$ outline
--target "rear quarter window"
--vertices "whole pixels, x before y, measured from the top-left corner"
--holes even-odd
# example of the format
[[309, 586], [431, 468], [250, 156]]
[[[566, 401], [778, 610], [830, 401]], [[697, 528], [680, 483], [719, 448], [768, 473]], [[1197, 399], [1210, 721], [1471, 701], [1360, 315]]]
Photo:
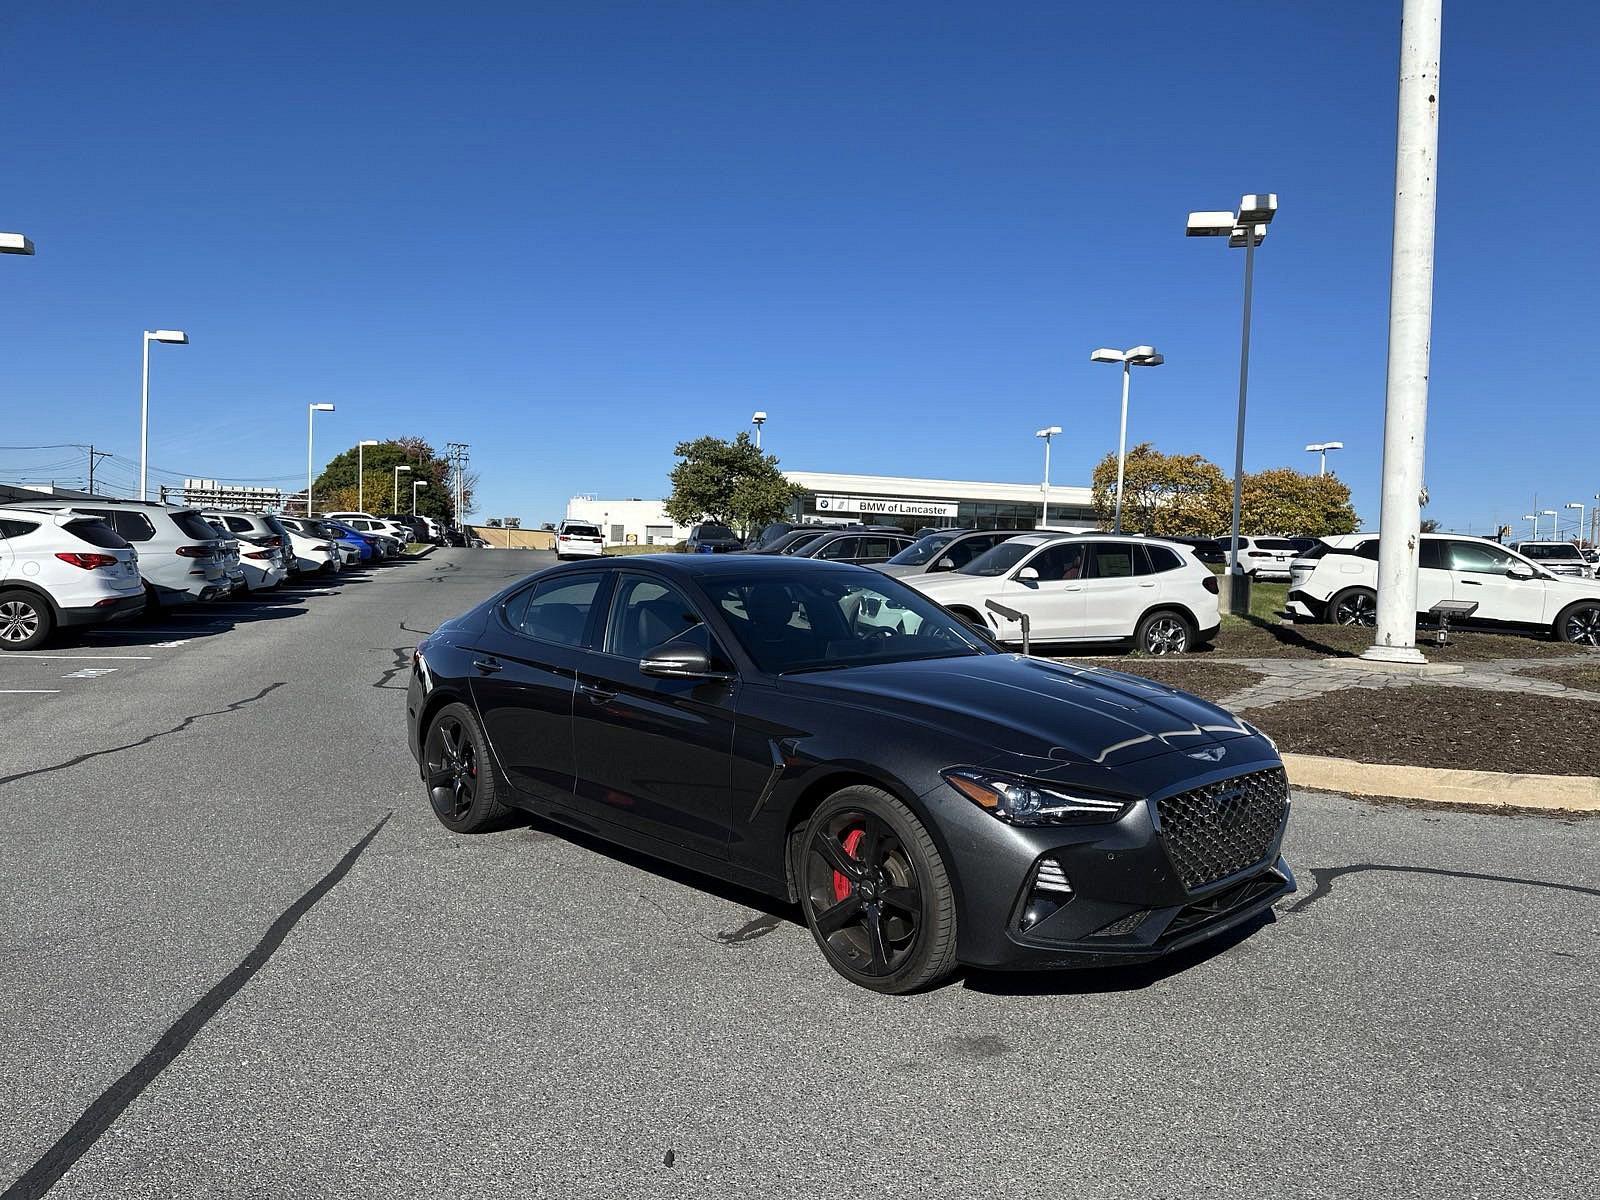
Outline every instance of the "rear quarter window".
[[37, 523], [29, 522], [13, 519], [0, 519], [0, 537], [19, 537], [32, 532], [39, 527]]
[[102, 520], [73, 521], [64, 527], [65, 531], [79, 540], [99, 548], [116, 549], [129, 548], [129, 543], [110, 526]]

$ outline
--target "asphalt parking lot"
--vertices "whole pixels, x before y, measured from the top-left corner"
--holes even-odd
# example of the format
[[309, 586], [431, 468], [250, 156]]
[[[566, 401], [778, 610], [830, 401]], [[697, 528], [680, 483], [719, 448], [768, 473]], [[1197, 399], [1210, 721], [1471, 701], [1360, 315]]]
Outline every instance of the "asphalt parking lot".
[[893, 999], [854, 988], [827, 968], [795, 914], [740, 891], [532, 825], [478, 838], [450, 835], [429, 813], [403, 740], [408, 650], [426, 630], [551, 556], [522, 552], [442, 551], [343, 583], [204, 608], [89, 635], [68, 650], [0, 656], [0, 955], [4, 1104], [0, 1196], [609, 1196], [1570, 1196], [1595, 1195], [1600, 822], [1430, 811], [1299, 794], [1286, 851], [1302, 887], [1247, 937], [1155, 968], [1116, 973], [970, 977], [931, 994]]

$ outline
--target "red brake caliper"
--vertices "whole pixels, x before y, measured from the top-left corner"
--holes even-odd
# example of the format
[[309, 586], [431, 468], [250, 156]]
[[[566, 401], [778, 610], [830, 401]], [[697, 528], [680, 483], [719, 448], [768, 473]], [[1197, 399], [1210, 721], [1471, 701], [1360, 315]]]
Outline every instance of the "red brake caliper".
[[[845, 875], [835, 869], [832, 881], [834, 895], [836, 903], [845, 900], [851, 893], [851, 884]], [[864, 829], [858, 828], [849, 831], [842, 840], [843, 849], [850, 857], [855, 858], [857, 849], [864, 835]]]

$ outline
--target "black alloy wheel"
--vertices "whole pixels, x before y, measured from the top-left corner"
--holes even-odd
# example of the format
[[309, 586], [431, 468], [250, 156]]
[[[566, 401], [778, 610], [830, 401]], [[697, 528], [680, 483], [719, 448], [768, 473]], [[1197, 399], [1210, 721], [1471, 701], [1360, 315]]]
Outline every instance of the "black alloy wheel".
[[955, 918], [953, 892], [936, 847], [912, 812], [885, 791], [863, 785], [847, 788], [825, 801], [806, 825], [796, 842], [796, 879], [808, 925], [828, 961], [845, 979], [884, 993], [903, 993], [926, 987], [948, 975], [955, 965]]
[[1557, 624], [1557, 631], [1562, 640], [1579, 645], [1600, 646], [1600, 603], [1581, 603], [1571, 607], [1562, 614]]
[[1370, 627], [1376, 626], [1376, 593], [1364, 588], [1353, 588], [1340, 593], [1329, 603], [1329, 613], [1334, 624]]
[[1194, 631], [1190, 622], [1180, 614], [1170, 611], [1162, 611], [1148, 615], [1141, 621], [1136, 634], [1136, 648], [1144, 653], [1155, 656], [1186, 653], [1194, 641]]
[[454, 702], [441, 709], [429, 727], [423, 751], [423, 773], [432, 808], [442, 824], [455, 832], [476, 833], [502, 826], [509, 814], [507, 808], [500, 802], [498, 780], [476, 717], [466, 705]]

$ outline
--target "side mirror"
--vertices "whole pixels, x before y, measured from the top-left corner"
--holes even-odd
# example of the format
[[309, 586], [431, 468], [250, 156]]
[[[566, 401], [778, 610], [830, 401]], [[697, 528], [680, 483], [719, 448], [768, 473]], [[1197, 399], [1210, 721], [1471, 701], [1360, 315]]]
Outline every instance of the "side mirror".
[[1535, 573], [1531, 568], [1518, 564], [1510, 567], [1505, 571], [1506, 576], [1513, 579], [1526, 581], [1535, 578]]
[[1040, 579], [1039, 572], [1035, 568], [1028, 566], [1019, 570], [1016, 576], [1017, 580], [1024, 582], [1036, 582]]
[[939, 559], [935, 565], [936, 569], [940, 571], [947, 571], [955, 569], [956, 564], [952, 558], [947, 556]]
[[730, 679], [731, 674], [716, 669], [705, 649], [695, 646], [666, 644], [648, 651], [640, 661], [639, 668], [643, 674], [659, 677], [675, 678]]

